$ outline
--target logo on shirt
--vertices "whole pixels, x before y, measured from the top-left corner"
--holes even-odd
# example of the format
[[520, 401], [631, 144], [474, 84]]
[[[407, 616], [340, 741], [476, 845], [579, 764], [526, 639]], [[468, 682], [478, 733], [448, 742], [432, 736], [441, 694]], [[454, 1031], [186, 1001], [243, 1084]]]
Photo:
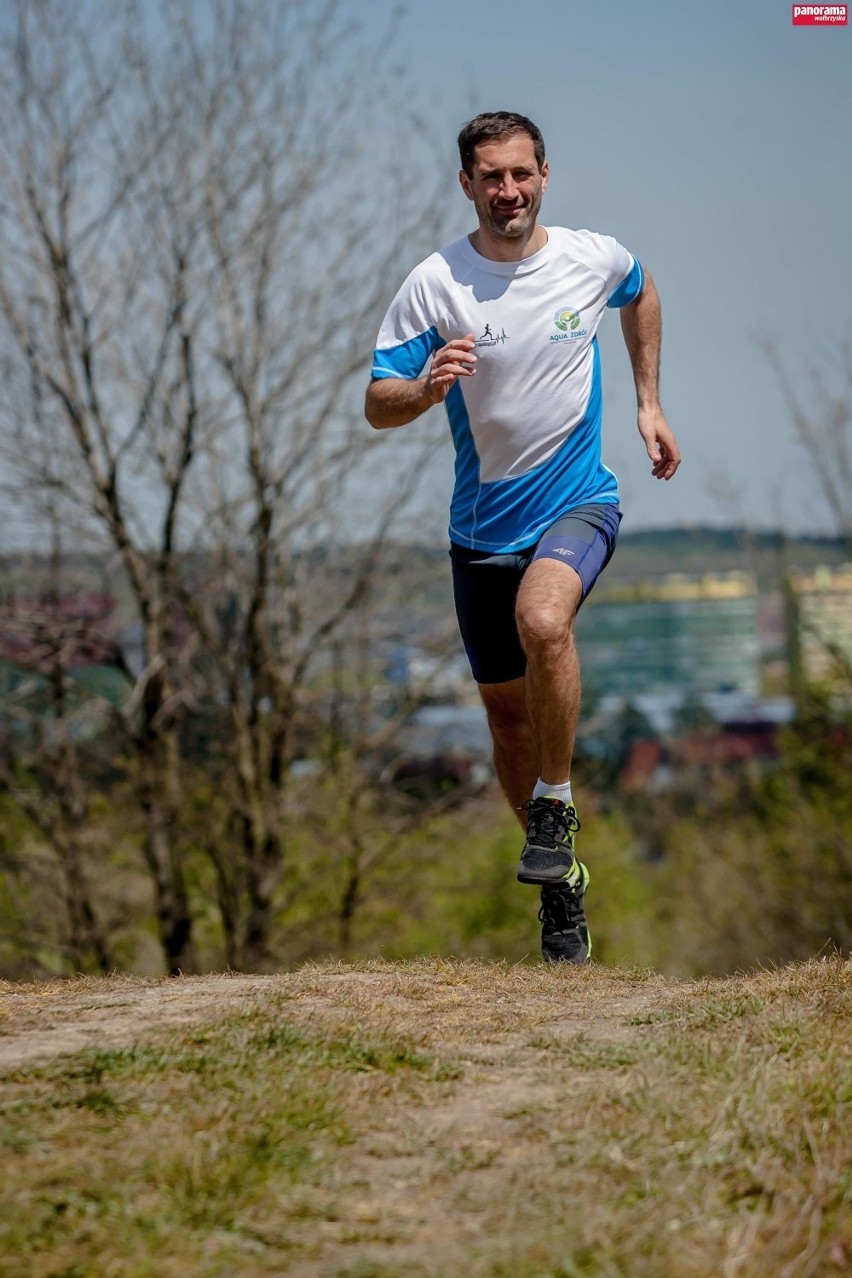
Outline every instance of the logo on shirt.
[[487, 322], [483, 333], [475, 342], [475, 347], [479, 348], [486, 347], [493, 347], [504, 343], [509, 340], [502, 326], [500, 334], [496, 334], [492, 329], [492, 325]]
[[560, 341], [581, 338], [587, 335], [588, 331], [586, 328], [581, 328], [581, 313], [570, 307], [558, 309], [554, 316], [554, 323], [559, 332], [550, 336], [550, 341]]

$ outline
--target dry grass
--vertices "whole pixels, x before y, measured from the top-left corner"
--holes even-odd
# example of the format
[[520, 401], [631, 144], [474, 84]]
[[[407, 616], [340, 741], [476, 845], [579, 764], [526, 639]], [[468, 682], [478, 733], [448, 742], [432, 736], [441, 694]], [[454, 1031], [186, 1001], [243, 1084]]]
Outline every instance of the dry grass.
[[213, 977], [179, 981], [87, 980], [40, 987], [0, 985], [0, 1133], [4, 1170], [0, 1207], [0, 1273], [11, 1278], [315, 1275], [321, 1278], [573, 1278], [577, 1275], [792, 1278], [852, 1271], [852, 964], [832, 958], [734, 979], [682, 982], [594, 965], [585, 970], [430, 960], [404, 964], [322, 965], [279, 977]]

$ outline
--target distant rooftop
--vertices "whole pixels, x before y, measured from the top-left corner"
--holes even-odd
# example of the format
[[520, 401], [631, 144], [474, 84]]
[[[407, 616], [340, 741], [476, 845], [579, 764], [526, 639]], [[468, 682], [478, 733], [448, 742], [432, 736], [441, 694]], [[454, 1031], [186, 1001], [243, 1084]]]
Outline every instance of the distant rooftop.
[[836, 566], [820, 565], [808, 572], [799, 571], [793, 574], [794, 585], [799, 593], [829, 593], [852, 594], [852, 562], [847, 562]]
[[629, 582], [603, 578], [599, 586], [589, 600], [590, 604], [606, 602], [705, 600], [717, 600], [755, 597], [759, 591], [755, 573], [736, 570], [727, 572], [692, 574], [678, 572], [645, 578]]

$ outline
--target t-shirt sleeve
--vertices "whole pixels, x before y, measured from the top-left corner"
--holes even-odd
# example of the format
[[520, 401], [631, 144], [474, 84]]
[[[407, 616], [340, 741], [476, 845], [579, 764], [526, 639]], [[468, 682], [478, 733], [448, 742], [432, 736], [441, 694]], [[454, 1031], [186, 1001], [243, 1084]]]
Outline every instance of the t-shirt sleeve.
[[583, 239], [583, 255], [588, 265], [602, 277], [605, 285], [606, 305], [612, 308], [621, 308], [638, 298], [644, 288], [644, 273], [640, 262], [622, 245], [613, 237], [587, 231], [578, 233]]
[[445, 343], [439, 335], [428, 297], [427, 279], [421, 263], [407, 278], [391, 303], [380, 329], [373, 358], [372, 379], [393, 378], [410, 380], [418, 377], [432, 354]]
[[608, 250], [607, 273], [608, 295], [607, 306], [611, 308], [621, 308], [638, 298], [644, 287], [644, 273], [640, 262], [635, 258], [617, 241], [611, 237], [600, 237]]
[[626, 250], [622, 249], [629, 260], [630, 265], [627, 273], [608, 298], [607, 306], [611, 308], [622, 308], [640, 296], [644, 287], [644, 272], [639, 260], [632, 257]]

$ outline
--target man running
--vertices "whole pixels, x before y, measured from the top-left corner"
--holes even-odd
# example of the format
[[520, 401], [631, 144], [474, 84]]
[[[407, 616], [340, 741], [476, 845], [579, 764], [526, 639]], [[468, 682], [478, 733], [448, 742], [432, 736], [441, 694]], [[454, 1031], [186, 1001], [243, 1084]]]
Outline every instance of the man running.
[[613, 553], [620, 521], [616, 476], [601, 462], [601, 382], [596, 330], [606, 308], [618, 308], [636, 385], [639, 430], [657, 479], [672, 479], [681, 458], [658, 397], [661, 315], [656, 286], [637, 260], [612, 237], [540, 224], [538, 216], [549, 173], [542, 134], [532, 121], [513, 112], [478, 114], [459, 133], [460, 184], [477, 211], [478, 230], [425, 259], [410, 274], [393, 300], [380, 330], [364, 412], [376, 430], [403, 426], [443, 400], [457, 453], [449, 533], [455, 601], [463, 642], [487, 712], [498, 779], [527, 832], [517, 879], [541, 887], [542, 953], [546, 961], [588, 962], [592, 946], [583, 906], [590, 873], [574, 852], [579, 824], [571, 788], [570, 771], [580, 703], [580, 674], [573, 632], [576, 613]]

